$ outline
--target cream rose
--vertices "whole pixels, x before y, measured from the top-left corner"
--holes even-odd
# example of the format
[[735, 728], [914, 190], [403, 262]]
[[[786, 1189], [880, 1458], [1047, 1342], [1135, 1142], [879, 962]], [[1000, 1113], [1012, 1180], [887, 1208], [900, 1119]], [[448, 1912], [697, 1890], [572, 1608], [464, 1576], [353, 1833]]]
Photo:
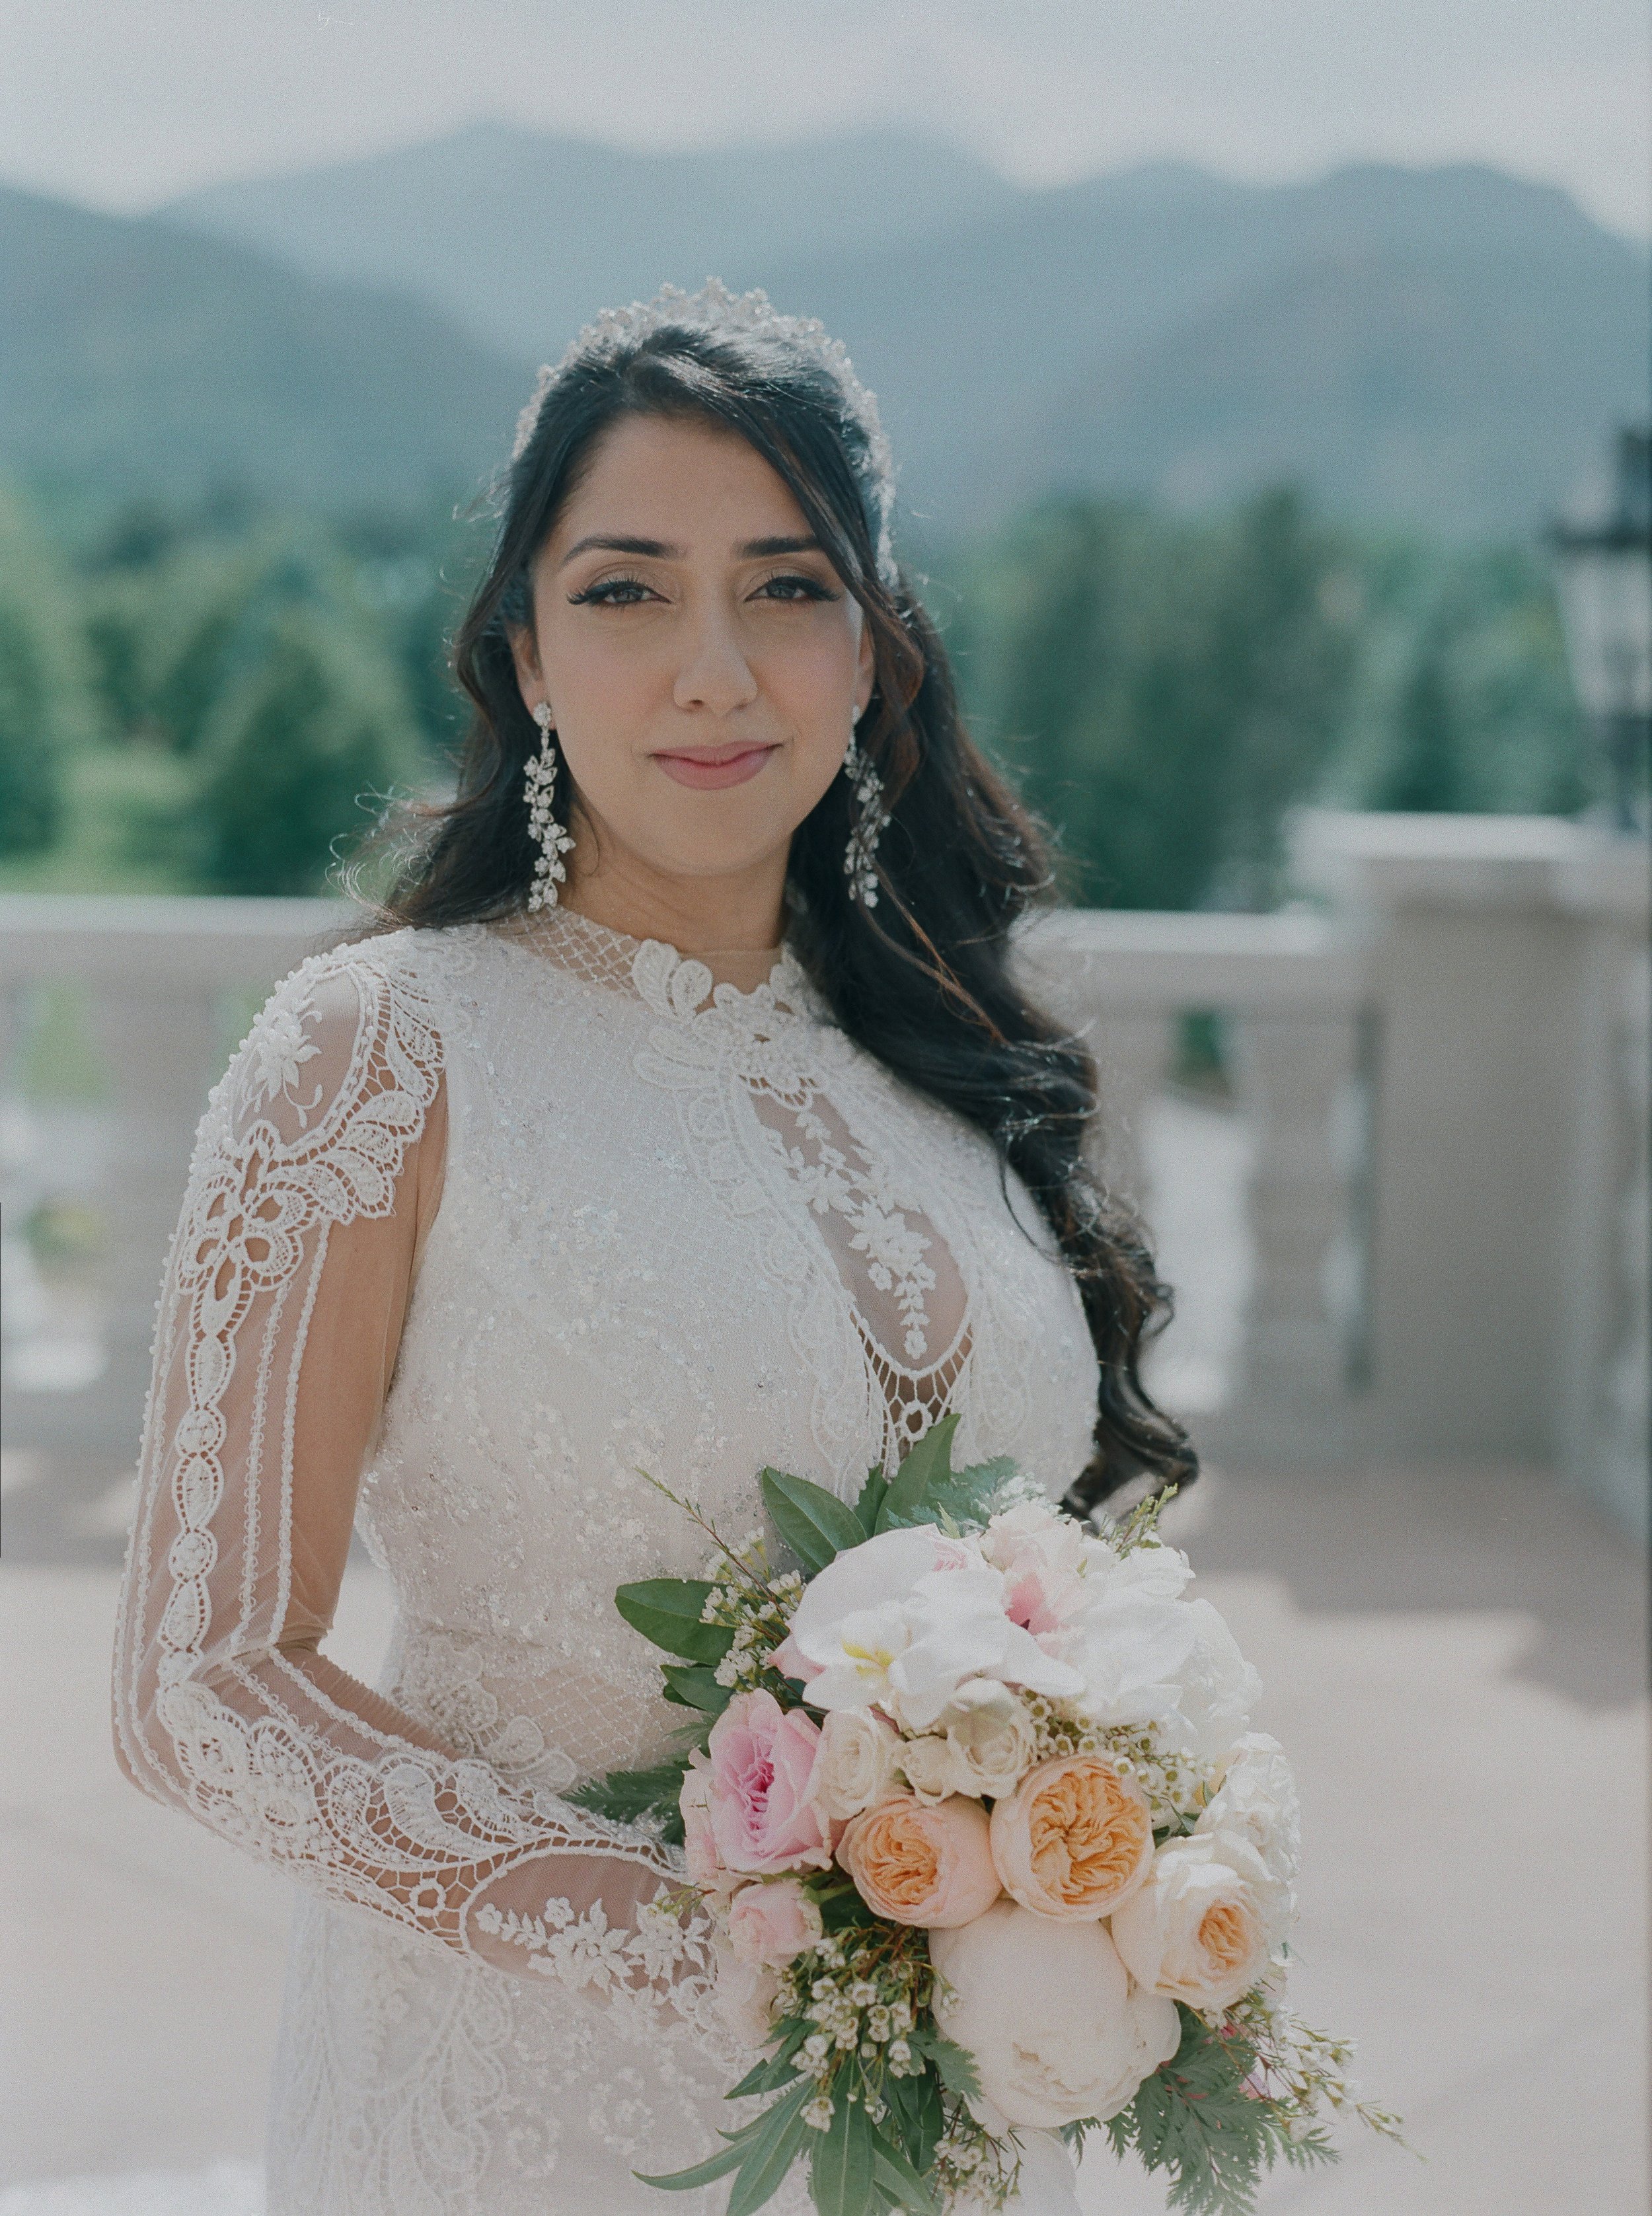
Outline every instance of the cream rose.
[[1010, 1688], [992, 1679], [966, 1680], [937, 1721], [935, 1732], [905, 1742], [899, 1750], [899, 1764], [917, 1797], [927, 1802], [939, 1801], [952, 1793], [998, 1799], [1013, 1792], [1034, 1757], [1036, 1735], [1024, 1703]]
[[745, 2047], [761, 2047], [768, 2039], [774, 2006], [780, 1994], [780, 1979], [773, 1967], [740, 1961], [727, 1947], [720, 1947], [711, 1999], [715, 2011], [732, 2036]]
[[1247, 1840], [1234, 1833], [1211, 1833], [1171, 1841], [1159, 1850], [1147, 1881], [1112, 1915], [1112, 1935], [1119, 1954], [1139, 1984], [1152, 1991], [1204, 2010], [1227, 2007], [1256, 1985], [1289, 1916], [1285, 1893]]
[[866, 1708], [847, 1708], [828, 1712], [822, 1723], [820, 1750], [814, 1773], [812, 1799], [827, 1822], [835, 1823], [855, 1816], [886, 1795], [893, 1783], [901, 1750], [900, 1737], [891, 1726]]
[[982, 1913], [1001, 1889], [990, 1852], [988, 1816], [977, 1801], [956, 1796], [929, 1807], [909, 1794], [896, 1794], [850, 1822], [838, 1847], [838, 1859], [873, 1912], [898, 1924], [936, 1929], [964, 1924]]
[[1294, 1915], [1295, 1890], [1300, 1870], [1300, 1809], [1293, 1775], [1279, 1741], [1264, 1733], [1247, 1733], [1230, 1750], [1217, 1789], [1198, 1820], [1199, 1833], [1236, 1833], [1249, 1840], [1276, 1882], [1284, 1887]]
[[1047, 1917], [1087, 1921], [1107, 1915], [1146, 1879], [1153, 1857], [1152, 1818], [1145, 1796], [1136, 1782], [1103, 1756], [1055, 1757], [1037, 1765], [1012, 1795], [997, 1802], [991, 1818], [992, 1856], [1006, 1891], [1026, 1908]]
[[983, 2096], [1013, 2127], [1053, 2128], [1088, 2116], [1104, 2121], [1126, 2106], [1147, 2076], [1176, 2051], [1180, 2023], [1172, 2002], [1134, 1989], [1105, 1926], [1100, 1922], [1060, 1925], [1002, 1899], [969, 1924], [931, 1934], [930, 1955], [943, 1980], [934, 2005], [940, 2028], [975, 2057]]

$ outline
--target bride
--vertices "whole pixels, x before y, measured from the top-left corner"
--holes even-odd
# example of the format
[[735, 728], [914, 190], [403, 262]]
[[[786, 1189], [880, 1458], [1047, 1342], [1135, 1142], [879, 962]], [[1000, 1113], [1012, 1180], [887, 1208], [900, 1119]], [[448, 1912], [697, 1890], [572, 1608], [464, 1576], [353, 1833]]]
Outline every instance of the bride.
[[[1163, 1302], [1145, 1253], [1098, 1193], [1081, 1151], [1094, 1090], [1086, 1051], [1021, 995], [1010, 933], [1047, 882], [1035, 829], [960, 728], [944, 652], [891, 548], [891, 467], [872, 399], [822, 329], [715, 287], [604, 316], [542, 379], [521, 424], [493, 562], [456, 638], [456, 668], [474, 707], [453, 803], [426, 813], [374, 933], [304, 963], [272, 996], [206, 1107], [165, 1281], [115, 1671], [117, 1746], [131, 1778], [300, 1882], [269, 2130], [269, 2216], [582, 2216], [713, 2206], [637, 2182], [706, 2152], [755, 2028], [698, 1921], [653, 1903], [681, 1865], [656, 1838], [586, 1815], [562, 1796], [576, 1779], [660, 1757], [681, 1715], [660, 1702], [651, 1652], [612, 1606], [620, 1581], [700, 1570], [696, 1538], [639, 1474], [646, 1469], [735, 1533], [759, 1521], [756, 1472], [777, 1464], [850, 1493], [946, 1411], [960, 1415], [959, 1459], [1010, 1455], [1050, 1489], [1089, 1505], [1133, 1473], [1187, 1474], [1182, 1435], [1142, 1394], [1136, 1359]], [[324, 1652], [354, 1523], [394, 1587], [397, 1628], [379, 1690], [353, 1681]], [[1028, 2153], [1022, 2207], [1072, 2207], [1068, 2158], [1054, 2141]]]

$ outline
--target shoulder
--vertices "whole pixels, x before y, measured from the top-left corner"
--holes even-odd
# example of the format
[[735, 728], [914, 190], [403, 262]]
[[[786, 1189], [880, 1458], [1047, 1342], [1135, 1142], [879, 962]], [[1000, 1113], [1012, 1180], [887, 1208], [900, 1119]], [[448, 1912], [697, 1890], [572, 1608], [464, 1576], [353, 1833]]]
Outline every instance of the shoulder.
[[257, 1014], [210, 1101], [225, 1136], [241, 1139], [256, 1125], [266, 1145], [311, 1150], [337, 1142], [368, 1117], [385, 1136], [398, 1130], [414, 1136], [441, 1085], [445, 1057], [442, 1010], [445, 979], [465, 961], [460, 933], [405, 929], [345, 944], [308, 958], [277, 985]]

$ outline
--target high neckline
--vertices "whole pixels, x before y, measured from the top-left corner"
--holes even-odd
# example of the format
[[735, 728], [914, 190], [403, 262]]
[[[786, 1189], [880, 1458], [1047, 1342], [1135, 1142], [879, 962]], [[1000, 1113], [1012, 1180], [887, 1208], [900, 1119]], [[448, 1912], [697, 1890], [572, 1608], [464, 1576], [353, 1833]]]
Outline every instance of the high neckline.
[[638, 938], [560, 905], [533, 914], [522, 911], [489, 927], [496, 936], [595, 985], [643, 997], [640, 970], [656, 977], [664, 970], [678, 981], [671, 1000], [680, 1008], [691, 1000], [695, 1007], [712, 1003], [725, 1013], [752, 1003], [765, 1009], [777, 1004], [802, 1014], [811, 1006], [805, 976], [788, 940], [771, 950], [752, 950], [768, 963], [766, 974], [749, 989], [716, 977], [711, 956], [687, 953], [665, 940]]

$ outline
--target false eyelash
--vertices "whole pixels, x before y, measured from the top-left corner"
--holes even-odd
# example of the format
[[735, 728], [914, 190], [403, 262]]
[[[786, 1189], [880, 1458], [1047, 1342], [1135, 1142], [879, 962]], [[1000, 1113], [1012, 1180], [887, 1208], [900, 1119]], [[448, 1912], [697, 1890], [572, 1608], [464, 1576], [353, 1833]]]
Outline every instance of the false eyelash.
[[605, 596], [615, 588], [630, 588], [642, 593], [650, 589], [644, 580], [632, 575], [607, 575], [579, 593], [569, 595], [569, 606], [615, 604], [607, 601]]
[[757, 596], [761, 597], [768, 587], [779, 584], [800, 587], [803, 590], [800, 596], [818, 602], [835, 601], [839, 595], [817, 578], [803, 573], [783, 573], [766, 580]]

